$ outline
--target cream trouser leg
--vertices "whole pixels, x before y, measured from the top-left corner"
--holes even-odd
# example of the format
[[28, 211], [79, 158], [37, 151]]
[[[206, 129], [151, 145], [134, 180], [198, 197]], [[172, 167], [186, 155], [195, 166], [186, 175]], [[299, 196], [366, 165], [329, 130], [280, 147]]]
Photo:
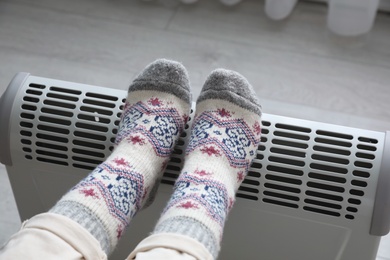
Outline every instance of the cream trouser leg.
[[[24, 222], [20, 231], [11, 237], [9, 241], [0, 250], [0, 259], [29, 259], [33, 260], [38, 259], [60, 259], [69, 260], [84, 259], [88, 260], [107, 259], [106, 255], [101, 248], [99, 242], [85, 229], [77, 223], [70, 219], [61, 215], [50, 213], [44, 213], [34, 217], [29, 220]], [[195, 240], [184, 236], [173, 234], [160, 234], [153, 235], [143, 240], [129, 256], [127, 259], [147, 260], [162, 259], [180, 260], [213, 259], [203, 245]]]

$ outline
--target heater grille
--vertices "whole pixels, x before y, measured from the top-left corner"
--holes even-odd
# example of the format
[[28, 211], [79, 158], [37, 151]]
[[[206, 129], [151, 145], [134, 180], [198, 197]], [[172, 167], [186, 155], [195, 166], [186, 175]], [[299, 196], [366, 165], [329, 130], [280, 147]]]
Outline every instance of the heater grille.
[[[117, 97], [99, 93], [85, 92], [69, 88], [30, 83], [25, 91], [20, 116], [20, 131], [22, 147], [25, 158], [29, 160], [35, 159], [40, 162], [73, 167], [88, 170], [92, 170], [106, 158], [113, 149], [121, 114], [125, 100]], [[162, 183], [173, 184], [179, 173], [182, 163], [181, 159], [189, 125], [187, 124], [176, 146], [173, 156], [167, 166]], [[191, 109], [190, 120], [193, 112]]]
[[348, 219], [355, 219], [362, 198], [368, 188], [370, 175], [374, 164], [381, 163], [376, 153], [378, 140], [374, 138], [353, 135], [346, 132], [338, 132], [297, 125], [267, 121], [263, 121], [262, 141], [247, 177], [239, 190], [238, 197], [254, 200], [260, 200], [265, 203], [295, 209], [301, 208], [306, 211], [336, 217], [344, 217]]
[[[27, 146], [22, 149], [26, 152], [26, 158], [44, 162], [90, 170], [103, 161], [113, 144], [108, 137], [109, 130], [116, 126], [112, 122], [113, 109], [122, 105], [124, 101], [112, 96], [89, 92], [85, 93], [79, 90], [38, 84], [29, 84], [24, 99], [21, 109], [22, 124], [31, 130], [23, 129], [21, 134], [25, 136], [29, 136], [32, 143], [22, 138], [22, 143]], [[36, 125], [33, 131], [34, 125], [34, 121]]]
[[[262, 124], [262, 138], [254, 160], [247, 176], [238, 190], [237, 197], [277, 207], [285, 207], [328, 216], [352, 219], [356, 218], [362, 199], [370, 185], [369, 179], [373, 172], [373, 165], [380, 164], [378, 150], [378, 140], [369, 136], [362, 136], [346, 131], [334, 131], [331, 125], [317, 123], [301, 125], [297, 120], [265, 115]], [[40, 162], [88, 170], [92, 170], [108, 156], [113, 147], [125, 99], [101, 93], [63, 87], [31, 83], [24, 90], [20, 113], [20, 140], [24, 157], [28, 160], [36, 160]], [[163, 183], [173, 185], [182, 167], [184, 151], [194, 111], [191, 111], [189, 122], [179, 140], [162, 179]]]

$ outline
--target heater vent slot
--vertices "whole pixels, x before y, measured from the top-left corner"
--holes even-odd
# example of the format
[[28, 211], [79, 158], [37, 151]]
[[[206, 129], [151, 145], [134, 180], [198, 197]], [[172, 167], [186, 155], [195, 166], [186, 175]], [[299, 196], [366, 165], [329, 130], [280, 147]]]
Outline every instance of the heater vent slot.
[[305, 173], [301, 170], [292, 168], [293, 167], [284, 167], [272, 165], [268, 165], [267, 168], [268, 171], [270, 172], [274, 172], [284, 174], [294, 175], [299, 176], [301, 176]]
[[110, 124], [111, 120], [108, 118], [101, 117], [96, 115], [95, 116], [86, 114], [78, 114], [78, 119], [87, 121], [99, 123], [104, 124]]
[[39, 98], [28, 96], [24, 96], [23, 100], [27, 102], [36, 103], [40, 102], [39, 101]]
[[48, 123], [52, 124], [56, 124], [65, 126], [69, 126], [71, 125], [71, 121], [58, 118], [55, 117], [41, 116], [39, 117], [39, 121]]
[[[102, 94], [95, 93], [91, 92], [87, 92], [86, 95], [88, 97], [90, 97], [98, 99], [110, 101], [114, 101], [114, 102], [118, 101], [118, 97]], [[122, 102], [124, 103], [125, 101], [123, 100]]]
[[322, 130], [317, 130], [316, 133], [321, 136], [333, 137], [336, 138], [341, 139], [352, 140], [353, 138], [353, 136], [348, 134], [339, 133], [337, 132], [333, 132]]
[[273, 139], [272, 142], [273, 144], [278, 145], [289, 147], [296, 148], [304, 149], [308, 148], [308, 145], [304, 143], [295, 142], [287, 140]]
[[289, 125], [280, 123], [276, 123], [275, 126], [277, 128], [287, 130], [296, 131], [294, 132], [310, 133], [311, 131], [311, 129], [309, 128], [293, 125]]
[[37, 95], [35, 96], [40, 96], [42, 95], [42, 91], [31, 89], [27, 89], [26, 92], [26, 94]]
[[352, 153], [348, 150], [347, 150], [335, 148], [324, 146], [318, 145], [314, 145], [313, 148], [314, 151], [326, 153], [328, 154], [341, 155], [349, 156]]
[[56, 87], [52, 86], [51, 88], [50, 86], [50, 90], [53, 92], [57, 92], [69, 94], [76, 95], [81, 95], [82, 92], [78, 90], [66, 88]]
[[357, 145], [357, 148], [361, 150], [370, 151], [376, 151], [376, 147], [374, 146], [362, 144], [358, 144], [360, 145]]
[[76, 102], [80, 99], [77, 97], [72, 96], [68, 95], [57, 94], [55, 93], [47, 93], [47, 97], [50, 98], [56, 99], [69, 101]]
[[336, 201], [340, 202], [344, 200], [345, 199], [341, 196], [325, 193], [316, 191], [308, 190], [307, 192], [306, 190], [306, 195], [312, 197], [328, 200]]
[[341, 177], [331, 175], [323, 174], [312, 172], [310, 172], [308, 176], [309, 176], [309, 178], [331, 182], [338, 183], [342, 183], [342, 184], [346, 183], [346, 179]]
[[60, 101], [46, 99], [46, 100], [43, 101], [44, 104], [47, 105], [55, 107], [71, 109], [75, 109], [76, 107], [76, 105], [74, 104], [72, 104], [64, 102], [58, 102]]
[[22, 110], [31, 111], [36, 111], [37, 109], [38, 108], [34, 105], [24, 104], [21, 106]]
[[109, 110], [97, 108], [98, 107], [81, 106], [80, 109], [82, 111], [88, 112], [92, 114], [96, 114], [110, 116], [114, 113], [113, 112]]
[[88, 130], [99, 132], [108, 132], [108, 128], [107, 127], [103, 127], [95, 124], [90, 124], [78, 122], [75, 125], [76, 129], [77, 128]]
[[341, 216], [341, 214], [337, 212], [323, 209], [315, 207], [308, 206], [304, 206], [303, 208], [304, 210], [316, 213], [332, 216], [339, 217]]
[[360, 142], [372, 144], [377, 144], [378, 142], [379, 141], [373, 138], [365, 137], [358, 137], [358, 139]]
[[38, 89], [44, 89], [47, 87], [45, 85], [33, 83], [30, 83], [29, 86], [29, 88]]
[[71, 112], [66, 111], [62, 110], [49, 108], [45, 107], [44, 106], [41, 110], [42, 113], [49, 114], [57, 116], [62, 116], [71, 118], [72, 116], [73, 118], [73, 113]]
[[320, 137], [316, 137], [318, 138], [315, 138], [315, 142], [319, 143], [320, 144], [326, 144], [331, 146], [342, 147], [348, 147], [348, 148], [352, 146], [353, 145], [349, 142], [341, 141], [332, 139], [328, 139]]
[[114, 108], [115, 106], [115, 104], [106, 102], [103, 102], [98, 100], [88, 99], [84, 99], [83, 102], [85, 104], [89, 104], [103, 107], [110, 108]]

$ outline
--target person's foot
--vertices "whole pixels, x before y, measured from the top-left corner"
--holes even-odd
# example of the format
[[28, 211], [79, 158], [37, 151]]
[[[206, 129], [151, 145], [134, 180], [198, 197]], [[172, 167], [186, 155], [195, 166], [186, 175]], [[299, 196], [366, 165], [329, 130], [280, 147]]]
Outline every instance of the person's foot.
[[149, 64], [145, 69], [133, 82], [129, 88], [129, 94], [122, 115], [116, 140], [116, 146], [112, 154], [89, 175], [64, 196], [49, 212], [67, 216], [80, 224], [96, 237], [105, 252], [109, 254], [115, 247], [125, 228], [134, 216], [145, 204], [152, 195], [168, 161], [175, 144], [184, 128], [190, 108], [190, 91], [188, 75], [186, 70], [180, 63], [162, 59]]
[[220, 243], [227, 214], [232, 207], [235, 200], [235, 195], [238, 188], [247, 174], [249, 166], [254, 158], [260, 141], [261, 125], [261, 108], [252, 87], [244, 77], [236, 72], [220, 69], [212, 72], [205, 83], [197, 102], [196, 111], [189, 144], [187, 148], [184, 167], [175, 185], [173, 194], [154, 230], [154, 235], [175, 234], [184, 235], [194, 239], [203, 244], [211, 255], [216, 258], [220, 249]]

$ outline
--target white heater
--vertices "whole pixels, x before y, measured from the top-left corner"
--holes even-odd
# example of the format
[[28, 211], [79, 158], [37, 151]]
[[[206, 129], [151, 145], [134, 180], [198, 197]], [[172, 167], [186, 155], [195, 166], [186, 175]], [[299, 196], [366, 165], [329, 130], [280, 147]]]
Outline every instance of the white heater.
[[[219, 259], [306, 260], [375, 260], [381, 236], [386, 235], [390, 227], [390, 133], [371, 131], [272, 115], [263, 114], [262, 141], [248, 175], [239, 189], [237, 202], [227, 221]], [[32, 76], [27, 73], [18, 73], [11, 82], [0, 101], [0, 160], [6, 167], [22, 221], [34, 215], [48, 210], [63, 194], [105, 159], [113, 148], [114, 139], [127, 92], [123, 91]], [[191, 119], [174, 150], [174, 155], [167, 167], [154, 204], [137, 215], [111, 259], [124, 259], [139, 241], [151, 231], [169, 197], [175, 180], [180, 172], [184, 148], [191, 126]]]

